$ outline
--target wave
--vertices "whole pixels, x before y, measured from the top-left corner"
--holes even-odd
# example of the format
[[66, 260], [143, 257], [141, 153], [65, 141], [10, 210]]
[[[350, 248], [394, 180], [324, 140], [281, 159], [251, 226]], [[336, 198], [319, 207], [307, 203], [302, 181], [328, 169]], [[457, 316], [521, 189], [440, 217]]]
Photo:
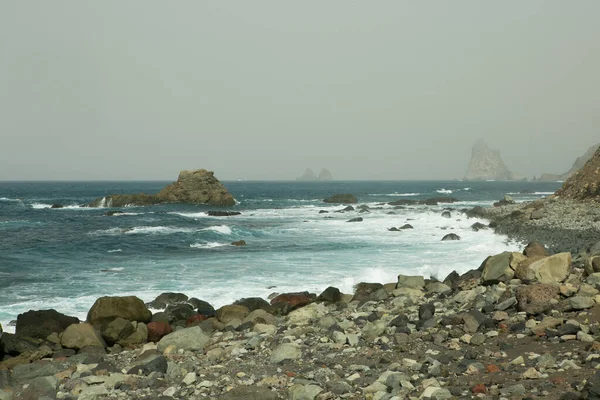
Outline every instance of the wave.
[[201, 248], [205, 249], [216, 248], [230, 245], [229, 243], [209, 242], [205, 243], [198, 243], [190, 244], [191, 249], [192, 248]]
[[191, 218], [207, 218], [209, 217], [206, 212], [168, 212], [168, 214], [182, 216], [182, 217]]
[[108, 250], [107, 252], [110, 253], [122, 252], [122, 249], [119, 248], [119, 249]]
[[443, 189], [436, 190], [437, 193], [444, 194], [451, 194], [455, 191], [451, 190], [442, 188]]
[[88, 207], [81, 207], [83, 206], [77, 204], [75, 205], [61, 205], [60, 207], [52, 208], [53, 204], [41, 203], [33, 203], [29, 206], [34, 209], [51, 209], [51, 208], [55, 210], [94, 210], [94, 208]]
[[369, 194], [369, 196], [418, 196], [422, 194], [420, 193], [390, 193], [386, 194]]
[[109, 268], [100, 270], [103, 272], [120, 272], [124, 270], [124, 268], [122, 267], [116, 267], [112, 268]]
[[7, 202], [22, 202], [22, 200], [20, 199], [15, 199], [4, 197], [0, 197], [0, 201]]
[[204, 230], [208, 230], [216, 232], [222, 234], [227, 235], [231, 235], [232, 233], [232, 231], [230, 227], [226, 225], [219, 225], [215, 226], [211, 226], [207, 228], [202, 229]]
[[91, 234], [100, 235], [112, 235], [129, 234], [127, 235], [136, 234], [165, 234], [184, 233], [188, 233], [196, 231], [190, 228], [171, 227], [165, 226], [138, 226], [140, 227], [125, 228], [121, 228], [117, 227], [108, 229], [91, 232]]

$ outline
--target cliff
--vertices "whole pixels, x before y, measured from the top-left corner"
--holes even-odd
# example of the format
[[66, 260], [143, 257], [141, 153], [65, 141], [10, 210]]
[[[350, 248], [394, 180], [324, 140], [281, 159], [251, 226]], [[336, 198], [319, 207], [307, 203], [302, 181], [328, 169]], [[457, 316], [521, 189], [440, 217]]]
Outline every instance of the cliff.
[[591, 158], [586, 162], [584, 166], [568, 178], [561, 188], [556, 193], [559, 197], [570, 199], [583, 201], [588, 200], [600, 202], [600, 148], [597, 148]]
[[563, 181], [567, 179], [579, 170], [585, 165], [587, 161], [591, 159], [596, 151], [600, 147], [600, 143], [591, 146], [584, 155], [578, 157], [570, 169], [566, 172], [562, 174], [549, 174], [545, 173], [537, 180], [542, 181]]
[[463, 180], [509, 180], [514, 179], [513, 175], [506, 166], [501, 158], [499, 151], [488, 148], [484, 141], [480, 140], [473, 146], [471, 159]]
[[197, 204], [219, 206], [231, 206], [235, 205], [235, 201], [233, 197], [215, 176], [212, 171], [201, 169], [190, 171], [181, 171], [176, 182], [169, 185], [156, 194], [147, 194], [143, 193], [135, 194], [123, 194], [111, 195], [97, 199], [88, 205], [90, 207], [121, 207], [129, 205], [138, 206], [143, 206], [164, 203], [178, 203]]

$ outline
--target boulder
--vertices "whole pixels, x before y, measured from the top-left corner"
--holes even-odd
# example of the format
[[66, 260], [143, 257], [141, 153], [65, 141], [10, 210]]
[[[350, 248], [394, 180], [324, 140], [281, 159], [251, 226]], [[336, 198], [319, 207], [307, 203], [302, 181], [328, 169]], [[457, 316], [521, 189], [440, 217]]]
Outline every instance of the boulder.
[[316, 301], [330, 302], [335, 303], [341, 301], [341, 293], [339, 289], [331, 286], [327, 288], [317, 297]]
[[45, 339], [52, 333], [61, 333], [69, 326], [80, 322], [78, 318], [65, 315], [53, 309], [41, 310], [36, 311], [32, 310], [26, 312], [18, 315], [16, 323], [15, 334], [21, 337], [28, 337], [40, 339]]
[[482, 264], [481, 273], [481, 279], [483, 284], [486, 285], [496, 284], [500, 282], [507, 282], [513, 278], [515, 273], [514, 270], [518, 264], [525, 257], [519, 253], [504, 252], [487, 258]]
[[552, 303], [553, 300], [558, 300], [559, 296], [559, 288], [557, 285], [547, 284], [534, 284], [532, 285], [522, 286], [517, 290], [516, 297], [518, 304], [519, 311], [524, 311], [529, 314], [533, 315], [545, 313], [545, 312], [550, 310], [554, 307]]
[[142, 344], [147, 342], [148, 337], [148, 333], [147, 324], [139, 322], [134, 322], [133, 324], [135, 331], [130, 335], [124, 338], [120, 339], [118, 343], [123, 346], [136, 345]]
[[357, 203], [357, 199], [354, 195], [350, 194], [338, 194], [331, 196], [323, 200], [326, 203], [347, 204], [353, 204]]
[[197, 314], [192, 305], [188, 304], [171, 304], [165, 309], [165, 313], [166, 313], [169, 319], [169, 323], [173, 323], [176, 321], [185, 321], [192, 316]]
[[245, 307], [252, 311], [259, 309], [266, 310], [268, 313], [271, 309], [271, 305], [267, 301], [262, 298], [258, 297], [253, 297], [249, 298], [243, 298], [238, 300], [233, 303], [235, 305], [240, 305]]
[[158, 342], [157, 349], [158, 351], [163, 352], [168, 346], [174, 346], [178, 349], [193, 351], [202, 351], [209, 342], [210, 338], [201, 328], [196, 326], [196, 327], [183, 328], [166, 335]]
[[536, 282], [549, 284], [554, 283], [559, 283], [565, 280], [569, 275], [571, 264], [571, 253], [559, 253], [554, 255], [540, 259], [527, 266], [521, 265], [519, 269], [519, 279], [530, 282]]
[[357, 218], [353, 218], [347, 221], [348, 222], [362, 222], [363, 220], [363, 218], [361, 217], [355, 217]]
[[410, 276], [399, 274], [398, 279], [395, 287], [396, 289], [404, 287], [409, 288], [422, 290], [425, 286], [425, 281], [424, 277], [420, 276]]
[[256, 309], [251, 312], [242, 322], [243, 323], [249, 322], [254, 325], [259, 324], [272, 325], [276, 325], [277, 321], [277, 318], [263, 309]]
[[544, 245], [540, 243], [536, 242], [530, 242], [525, 248], [523, 252], [524, 255], [528, 257], [547, 257], [548, 253]]
[[151, 322], [147, 324], [148, 336], [148, 342], [158, 342], [163, 337], [174, 331], [169, 324], [162, 322]]
[[20, 354], [25, 353], [33, 352], [38, 348], [40, 341], [39, 339], [34, 339], [26, 337], [20, 337], [14, 334], [4, 332], [0, 334], [0, 357], [4, 355], [17, 356]]
[[154, 351], [147, 351], [141, 355], [134, 363], [132, 368], [130, 368], [127, 374], [132, 375], [142, 375], [147, 376], [153, 373], [157, 373], [166, 374], [168, 370], [168, 362], [166, 358], [158, 352]]
[[487, 229], [488, 227], [488, 226], [478, 222], [475, 223], [471, 225], [471, 230], [472, 230], [476, 232], [480, 230]]
[[238, 386], [223, 394], [217, 400], [276, 400], [280, 399], [277, 393], [272, 391], [268, 387], [247, 386]]
[[288, 320], [289, 324], [302, 325], [309, 325], [315, 320], [322, 317], [327, 314], [327, 308], [321, 303], [312, 303], [304, 307], [291, 311], [288, 316]]
[[108, 296], [97, 299], [89, 311], [87, 317], [87, 322], [97, 326], [111, 321], [119, 317], [126, 319], [130, 321], [147, 322], [151, 321], [152, 315], [142, 300], [137, 297], [133, 296], [113, 297]]
[[572, 310], [580, 310], [587, 309], [593, 307], [595, 303], [594, 299], [590, 297], [580, 296], [575, 296], [567, 299], [567, 309]]
[[110, 195], [95, 200], [88, 205], [90, 207], [122, 207], [130, 205], [143, 206], [165, 203], [176, 203], [199, 204], [218, 206], [231, 206], [235, 205], [235, 199], [218, 180], [212, 171], [202, 169], [190, 171], [181, 171], [176, 182], [169, 185], [156, 194], [124, 194]]
[[182, 293], [165, 292], [156, 297], [156, 299], [148, 303], [147, 306], [155, 309], [159, 309], [164, 310], [168, 305], [175, 304], [186, 303], [188, 300], [188, 296]]
[[442, 212], [441, 216], [445, 218], [451, 218], [452, 216], [451, 217], [451, 212], [447, 210], [446, 210]]
[[354, 295], [351, 301], [358, 301], [362, 303], [369, 301], [377, 301], [387, 299], [389, 296], [383, 285], [379, 283], [366, 283], [362, 282], [355, 285], [354, 290]]
[[216, 311], [216, 316], [219, 321], [226, 325], [230, 322], [237, 319], [237, 320], [242, 321], [250, 313], [249, 309], [243, 306], [239, 305], [227, 305], [220, 308]]
[[236, 246], [246, 246], [247, 244], [245, 240], [239, 240], [237, 241], [231, 242], [231, 245]]
[[598, 255], [594, 255], [587, 258], [586, 259], [584, 265], [584, 269], [587, 275], [591, 275], [595, 273], [600, 272], [600, 256]]
[[349, 206], [346, 207], [340, 210], [336, 211], [337, 212], [348, 212], [356, 210], [354, 208], [354, 207], [349, 205]]
[[206, 212], [208, 216], [223, 217], [234, 216], [241, 215], [241, 212], [235, 211], [208, 211]]
[[190, 304], [195, 308], [198, 313], [204, 315], [208, 317], [216, 316], [216, 312], [213, 306], [209, 303], [205, 301], [196, 298], [192, 298], [188, 300], [189, 305]]
[[456, 234], [452, 233], [446, 235], [440, 240], [445, 241], [447, 241], [460, 240], [460, 236]]
[[285, 360], [295, 360], [300, 358], [302, 354], [300, 347], [296, 344], [292, 343], [283, 343], [276, 347], [273, 351], [270, 357], [270, 362], [275, 364], [281, 362]]
[[118, 316], [117, 318], [108, 323], [101, 331], [102, 337], [110, 344], [114, 344], [127, 337], [134, 333], [135, 329], [132, 323], [129, 321]]
[[75, 349], [81, 349], [88, 346], [105, 348], [106, 344], [99, 331], [94, 328], [91, 323], [82, 323], [78, 324], [73, 324], [66, 328], [61, 337], [61, 345], [66, 348]]
[[286, 293], [278, 295], [271, 300], [271, 305], [274, 305], [278, 303], [287, 303], [291, 309], [301, 307], [311, 303], [316, 297], [307, 292], [296, 292], [294, 293]]

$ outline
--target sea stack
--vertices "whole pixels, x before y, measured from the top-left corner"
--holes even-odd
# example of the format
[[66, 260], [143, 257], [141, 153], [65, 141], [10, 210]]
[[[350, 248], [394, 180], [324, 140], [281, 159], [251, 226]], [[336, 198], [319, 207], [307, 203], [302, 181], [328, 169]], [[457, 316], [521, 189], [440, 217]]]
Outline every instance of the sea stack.
[[307, 168], [303, 174], [303, 175], [296, 179], [299, 181], [314, 181], [318, 179], [316, 175], [311, 168]]
[[181, 203], [201, 205], [224, 206], [231, 206], [235, 205], [235, 199], [214, 175], [214, 171], [208, 171], [203, 169], [189, 171], [185, 170], [180, 172], [177, 181], [169, 185], [156, 194], [147, 194], [143, 193], [135, 194], [125, 194], [111, 195], [97, 199], [88, 205], [90, 207], [121, 207], [129, 205], [138, 206], [142, 206], [165, 203]]
[[328, 169], [323, 168], [320, 172], [318, 178], [319, 181], [329, 181], [333, 180], [333, 177], [331, 173]]
[[483, 140], [478, 140], [472, 148], [472, 156], [467, 170], [464, 177], [464, 180], [474, 181], [481, 180], [510, 180], [514, 179], [513, 175], [504, 163], [498, 150], [490, 149]]

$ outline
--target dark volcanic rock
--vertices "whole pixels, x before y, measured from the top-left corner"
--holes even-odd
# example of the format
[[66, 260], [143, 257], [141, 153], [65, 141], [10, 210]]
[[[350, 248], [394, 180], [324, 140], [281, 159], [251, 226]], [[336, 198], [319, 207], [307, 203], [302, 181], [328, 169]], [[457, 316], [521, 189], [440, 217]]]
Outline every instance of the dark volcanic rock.
[[150, 307], [157, 309], [165, 309], [168, 305], [184, 303], [188, 302], [188, 296], [182, 293], [166, 292], [156, 297], [156, 299], [146, 304]]
[[451, 218], [451, 212], [447, 210], [442, 212], [441, 216], [445, 218]]
[[113, 210], [114, 211], [109, 211], [104, 214], [106, 216], [112, 216], [124, 214], [124, 212], [123, 211]]
[[331, 196], [323, 200], [326, 203], [335, 203], [348, 204], [352, 204], [357, 203], [357, 199], [354, 195], [350, 194], [337, 194], [332, 196]]
[[237, 241], [231, 242], [231, 245], [236, 246], [246, 246], [247, 244], [245, 240], [241, 240]]
[[339, 302], [341, 299], [341, 293], [339, 289], [331, 286], [327, 288], [317, 297], [317, 301], [334, 302]]
[[488, 227], [488, 226], [478, 222], [475, 223], [471, 225], [471, 229], [476, 232], [483, 229], [487, 229]]
[[243, 298], [236, 301], [232, 304], [244, 306], [251, 311], [258, 309], [266, 310], [268, 313], [271, 309], [271, 305], [265, 300], [261, 298], [257, 297], [253, 297], [249, 298]]
[[212, 216], [222, 217], [225, 216], [232, 216], [241, 215], [241, 212], [233, 211], [207, 211], [207, 215]]
[[63, 205], [57, 204], [52, 204], [50, 208], [53, 209], [59, 209], [64, 207]]
[[459, 240], [460, 240], [460, 236], [456, 234], [452, 233], [446, 235], [440, 240], [444, 241]]
[[60, 313], [53, 309], [49, 310], [43, 310], [35, 311], [31, 310], [18, 315], [15, 333], [17, 336], [24, 337], [29, 337], [41, 339], [46, 339], [52, 332], [61, 333], [71, 324], [79, 323], [79, 319], [75, 317], [71, 317]]
[[192, 171], [181, 171], [177, 181], [169, 185], [156, 194], [125, 194], [111, 195], [95, 200], [87, 206], [92, 207], [121, 207], [129, 205], [144, 206], [165, 203], [174, 203], [203, 204], [217, 206], [231, 206], [235, 205], [235, 201], [233, 197], [214, 175], [212, 171], [201, 169]]
[[171, 304], [164, 310], [167, 315], [170, 323], [177, 321], [185, 321], [192, 316], [197, 314], [192, 305], [188, 304]]
[[399, 229], [403, 230], [408, 229], [414, 229], [412, 225], [410, 224], [404, 224], [404, 225], [398, 228]]
[[353, 218], [347, 221], [348, 222], [362, 222], [363, 220], [363, 218], [361, 217], [355, 217], [357, 218]]

